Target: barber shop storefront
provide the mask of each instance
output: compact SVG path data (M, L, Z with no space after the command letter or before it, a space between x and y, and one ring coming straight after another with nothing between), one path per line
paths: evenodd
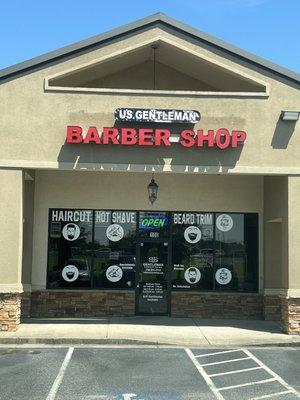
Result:
M182 212L123 211L107 210L66 210L52 209L49 213L49 231L47 289L118 290L128 290L135 294L135 313L139 315L171 315L171 297L173 292L206 291L221 292L258 292L258 215L254 213L242 214L238 213Z
M299 75L243 51L161 14L156 14L139 21L0 71L0 131L3 138L0 150L0 219L2 230L0 238L0 330L16 330L23 317L40 317L163 316L208 318L263 319L280 321L285 333L300 333L300 204L300 188Z

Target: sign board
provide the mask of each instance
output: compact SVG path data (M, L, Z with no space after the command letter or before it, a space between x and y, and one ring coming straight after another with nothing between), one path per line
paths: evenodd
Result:
M135 145L142 146L171 146L171 131L167 129L139 128L140 129L130 128L105 127L101 130L95 126L91 126L85 129L80 126L67 126L67 133L66 142L72 144L88 144L93 143L99 145L116 145L131 146ZM244 143L247 137L246 131L236 130L229 131L227 128L220 128L216 130L210 129L206 132L201 129L196 131L184 129L180 133L178 143L185 148L194 147L216 147L220 149L235 148Z
M201 116L199 112L194 110L187 110L165 109L149 109L127 108L118 108L115 112L115 117L116 121L129 122L136 122L167 123L179 123L194 124L200 121Z
M127 127L107 127L99 128L95 126L84 127L72 125L67 127L67 133L66 142L72 144L86 144L93 143L99 145L106 145L110 144L114 145L131 146L135 145L142 146L171 146L172 143L178 143L184 147L216 147L221 149L234 148L245 142L247 135L245 131L235 129L229 130L223 127L216 129L208 129L206 132L202 129L195 130L183 128L180 132L176 131L175 135L168 129L152 127L146 123L178 124L195 124L199 122L201 117L200 112L193 110L159 109L119 108L115 110L115 117L116 121L126 123ZM137 127L136 123L145 123L143 127Z

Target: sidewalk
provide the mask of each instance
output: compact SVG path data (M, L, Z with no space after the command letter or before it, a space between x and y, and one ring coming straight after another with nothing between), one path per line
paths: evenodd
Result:
M200 347L207 346L211 347L238 346L270 346L274 345L289 346L300 346L300 335L288 335L281 333L280 323L258 320L236 320L156 317L114 317L105 318L63 319L25 319L17 332L0 332L0 344L132 344L173 345L193 347Z

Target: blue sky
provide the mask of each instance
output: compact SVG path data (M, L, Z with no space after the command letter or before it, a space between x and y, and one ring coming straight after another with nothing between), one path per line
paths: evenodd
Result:
M300 0L159 0L113 0L109 1L99 0L2 0L0 12L0 69L72 43L109 30L159 11L248 51L295 71L300 72L300 39L299 28Z

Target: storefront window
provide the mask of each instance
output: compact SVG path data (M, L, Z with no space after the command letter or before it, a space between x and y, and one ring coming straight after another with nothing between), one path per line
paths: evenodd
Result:
M256 214L242 214L218 213L216 217L215 260L214 262L215 270L215 289L220 290L247 291L257 291L258 265L258 219Z
M172 246L172 289L195 290L201 289L204 290L211 290L213 287L213 253L214 249L213 240L213 222L214 218L212 213L172 213L172 237L173 241Z
M150 243L165 241L170 244L170 272L166 276L171 276L170 288L174 290L242 291L247 292L254 292L258 290L258 215L253 213L245 214L237 213L183 212L143 212L115 210L87 210L53 209L49 211L49 236L47 285L48 289L63 288L123 289L128 290L135 289L138 244L145 241Z
M98 288L113 288L134 289L135 279L136 251L136 212L126 211L97 211L95 213L94 259L93 287Z
M93 219L93 212L89 210L51 210L50 214L48 264L48 288L70 288L74 287L78 288L83 287L83 288L90 287L91 283L92 259L92 241Z

